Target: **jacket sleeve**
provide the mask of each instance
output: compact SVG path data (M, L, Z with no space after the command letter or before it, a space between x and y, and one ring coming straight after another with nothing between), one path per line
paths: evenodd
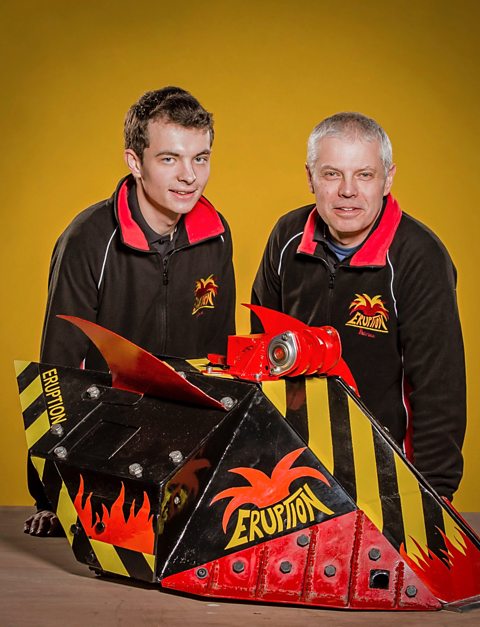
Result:
M456 271L447 252L439 240L433 235L425 238L412 254L402 253L402 260L406 259L406 265L399 274L398 281L397 309L399 325L399 335L403 356L406 389L411 409L411 424L408 428L412 438L414 464L437 491L441 495L450 499L457 488L463 472L463 460L461 452L466 426L466 387L463 343L456 298Z
M70 323L56 317L60 314L73 315L96 322L98 303L98 290L97 285L100 261L96 258L99 254L94 251L87 233L75 232L71 226L62 235L57 242L52 255L48 285L48 296L41 345L41 358L42 362L76 367L80 366L86 355L89 342L87 337Z
M219 288L219 293L214 322L210 327L209 337L204 337L202 341L205 349L201 351L203 357L208 353L226 354L227 346L227 339L229 335L234 335L236 330L235 318L236 298L236 292L235 277L233 263L233 247L231 234L229 226L223 216L220 216L225 229L221 251L221 257L218 263L219 271L216 277Z
M268 240L252 287L251 302L253 304L264 306L278 311L282 311L282 304L281 283L279 274L280 256L279 231L277 223ZM251 318L251 333L259 333L263 332L263 328L257 316L252 311Z

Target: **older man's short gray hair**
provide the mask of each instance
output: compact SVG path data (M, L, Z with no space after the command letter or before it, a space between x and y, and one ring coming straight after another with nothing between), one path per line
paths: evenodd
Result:
M352 138L358 137L364 140L369 141L377 140L380 146L381 156L385 171L386 176L392 164L392 146L389 137L380 125L374 120L360 113L354 112L340 112L325 119L314 128L309 137L307 145L307 164L312 169L317 159L317 149L319 140L328 136Z

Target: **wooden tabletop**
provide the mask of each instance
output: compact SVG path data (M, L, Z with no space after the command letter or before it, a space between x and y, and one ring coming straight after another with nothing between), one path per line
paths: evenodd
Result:
M260 626L287 627L325 625L373 625L375 621L380 626L398 625L403 627L422 625L480 627L480 609L461 613L449 611L431 612L362 612L234 602L208 599L204 600L167 592L154 585L126 583L123 579L112 579L93 575L86 566L77 562L65 538L34 538L23 533L23 522L32 510L25 507L0 507L0 625L8 627L51 627L168 626L224 626L241 627ZM466 518L476 529L480 529L480 514L465 514Z

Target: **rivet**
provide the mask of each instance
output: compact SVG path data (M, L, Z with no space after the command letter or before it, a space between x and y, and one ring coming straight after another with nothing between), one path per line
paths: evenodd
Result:
M62 425L60 424L53 424L50 429L50 433L59 437L61 437L64 433L64 429Z
M79 531L80 533L80 529L79 525L75 524L72 524L70 527L70 533L73 535L78 535Z
M67 450L66 448L62 446L58 446L53 451L56 456L61 459L65 459L67 456Z
M237 560L233 563L232 568L235 573L241 573L245 570L245 566L243 562Z
M375 548L371 548L368 554L370 560L375 561L379 560L381 556L381 552L380 549L373 547Z
M129 466L129 473L133 476L138 477L136 478L141 478L143 473L143 467L138 463L134 463L130 465Z
M182 371L177 371L177 374L181 377L185 379L186 379L186 373Z
M201 579L205 579L208 575L208 572L206 568L200 567L202 568L198 568L196 572L197 577Z
M292 564L288 561L282 561L280 565L280 570L283 574L287 574L291 572L292 568Z
M176 495L173 499L173 504L176 506L180 505L181 501L181 499L179 495Z
M324 569L324 573L326 577L331 577L335 576L336 572L336 567L332 565L326 565Z
M96 386L94 385L89 387L86 391L86 396L91 399L97 399L99 398L101 394L100 389Z
M417 594L417 588L413 585L408 585L405 591L407 597L412 598L416 596Z
M308 545L310 541L309 537L307 535L303 534L301 534L297 539L297 544L302 547L304 547Z
M223 397L220 402L224 407L227 410L231 410L234 406L236 403L236 402L233 398L229 397Z
M182 452L178 450L174 450L169 453L169 458L172 463L177 464L181 463L182 462L184 458Z
M105 529L105 523L101 522L97 522L99 523L96 523L94 528L96 533L98 534L103 533L103 532Z

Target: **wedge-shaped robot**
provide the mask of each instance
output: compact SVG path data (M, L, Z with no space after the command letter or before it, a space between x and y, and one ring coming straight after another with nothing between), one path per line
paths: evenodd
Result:
M313 328L279 312L251 306L263 323L265 334L229 337L227 356L211 355L206 361L160 360L126 340L90 322L71 317L67 319L84 331L105 357L111 374L37 363L16 362L16 368L28 449L77 559L99 573L112 573L200 596L352 609L428 610L478 605L480 592L480 539L449 503L435 493L359 399L351 373L341 358L339 334L331 327Z

